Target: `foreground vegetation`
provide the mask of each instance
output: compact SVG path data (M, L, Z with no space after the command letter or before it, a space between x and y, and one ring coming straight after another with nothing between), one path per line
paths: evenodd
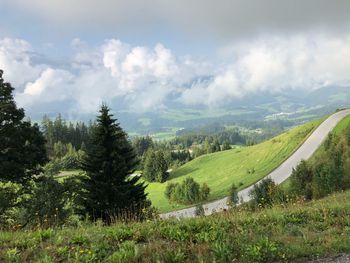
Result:
M152 204L162 212L165 212L185 207L185 206L169 202L164 195L165 190L168 183L179 183L188 177L192 177L200 184L206 183L211 188L210 200L214 200L228 195L229 189L233 183L242 189L254 183L268 174L277 167L297 149L304 141L308 136L324 119L319 119L314 121L292 129L272 139L260 144L248 147L229 150L201 156L185 164L171 173L167 183L150 183L146 189Z
M140 223L118 224L106 227L99 224L83 223L80 227L74 228L38 229L34 230L9 232L0 232L0 261L11 262L97 262L103 261L112 262L158 262L260 262L282 261L319 256L327 256L350 251L350 191L334 194L321 200L304 203L300 201L281 206L254 212L242 208L203 218L190 219L179 221L171 220Z

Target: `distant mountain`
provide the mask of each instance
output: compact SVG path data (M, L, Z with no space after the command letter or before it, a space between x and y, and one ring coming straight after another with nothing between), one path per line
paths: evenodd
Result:
M175 134L176 130L183 128L191 128L214 123L225 124L243 124L248 121L276 119L291 120L298 124L334 111L338 108L348 107L350 104L350 87L332 87L328 86L323 88L306 92L305 89L284 91L278 93L262 92L248 95L242 98L233 99L226 103L215 108L209 108L205 106L186 106L174 98L164 103L166 106L156 111L142 112L138 112L127 110L127 103L120 98L113 101L111 107L123 127L131 134L141 134L170 133ZM54 108L49 112L45 112L45 108L39 106L38 111L34 114L28 114L33 119L39 121L45 113L52 117L58 116L60 107ZM95 118L95 114L77 114L73 115L63 112L61 112L64 117L68 119L88 121Z

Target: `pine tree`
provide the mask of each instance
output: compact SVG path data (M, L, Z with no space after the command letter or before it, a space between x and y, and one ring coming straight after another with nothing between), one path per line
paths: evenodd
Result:
M164 156L164 154L162 151L158 151L155 153L156 169L156 175L155 180L158 182L163 182L167 179L168 175L167 170L168 170L168 166Z
M222 148L223 151L228 150L230 150L232 148L229 141L227 140L225 140L223 144L223 150Z
M136 156L132 147L128 140L126 134L109 112L109 108L103 105L97 118L97 123L94 129L90 143L91 147L88 148L86 157L81 168L86 172L87 177L84 181L87 195L84 202L85 212L89 214L93 219L102 219L105 223L110 223L114 216L118 216L121 211L127 211L135 213L148 204L144 190L146 186L142 183L139 183L139 176L129 177L134 171L137 164Z
M144 164L143 177L148 181L152 182L156 181L159 182L163 182L167 179L168 175L167 170L168 170L168 166L166 161L164 155L163 151L157 150L159 151L154 151L153 149L149 149L145 154Z
M37 124L31 125L30 121L24 121L25 114L23 109L17 107L12 94L14 89L10 83L4 82L2 69L0 72L0 181L8 181L20 183L24 183L42 172L42 166L46 163L47 159L45 147L45 140Z
M147 181L151 182L155 181L156 177L156 167L155 163L156 159L155 152L152 148L146 151L144 155L143 166L143 179L144 177Z

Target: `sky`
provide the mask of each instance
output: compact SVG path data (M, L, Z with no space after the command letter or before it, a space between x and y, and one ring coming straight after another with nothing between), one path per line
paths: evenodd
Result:
M219 107L232 100L263 92L300 91L305 92L325 86L350 86L350 0L296 0L292 1L282 0L130 0L0 0L0 69L4 69L4 78L16 88L15 97L18 105L25 108L27 112L53 112L90 114L97 111L102 102L111 103L118 102L118 108L138 112L155 111L166 108L173 103L190 107L201 106L212 108Z

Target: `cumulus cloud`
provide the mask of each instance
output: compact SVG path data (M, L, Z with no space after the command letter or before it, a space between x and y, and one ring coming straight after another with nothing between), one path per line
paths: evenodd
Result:
M10 79L15 86L22 86L27 82L38 77L45 66L43 65L35 65L31 62L34 55L33 50L31 46L26 40L6 38L1 40L0 41L0 68L5 69L4 77Z
M180 91L182 86L192 78L194 72L201 71L201 66L196 69L190 69L193 63L187 58L178 58L168 49L161 44L157 44L154 48L139 46L134 47L115 39L106 40L104 44L97 48L91 48L78 39L74 39L71 46L76 52L72 60L70 69L61 69L46 65L27 65L39 71L37 75L28 75L27 81L17 84L24 87L18 89L17 98L21 106L30 107L38 103L51 103L74 99L75 105L72 110L76 112L94 112L103 101L110 102L115 98L122 97L131 109L138 111L152 110L164 107L163 103L171 93ZM11 64L4 63L2 67L6 71L12 68ZM9 57L14 57L13 51L9 50L5 54ZM17 78L8 74L8 80L12 82Z
M186 90L182 93L181 100L187 104L204 104L210 106L214 106L231 98L243 97L248 94L264 91L273 92L288 90L298 89L306 91L330 85L337 86L350 86L350 59L350 37L346 36L341 38L331 38L324 36L314 37L310 38L302 36L295 36L286 38L264 38L255 41L234 46L227 49L232 51L233 62L223 66L214 76L210 81L194 83L191 88Z
M137 111L146 111L166 108L168 103L174 101L188 105L206 105L213 108L236 98L243 98L253 93L266 92L274 93L289 90L299 90L305 92L325 86L350 86L350 34L342 37L293 35L289 37L262 37L253 41L237 43L225 49L225 59L220 63L205 62L186 56L178 56L161 44L157 44L152 48L144 46L134 46L115 39L106 40L102 45L94 48L76 38L72 43L74 54L70 66L64 69L49 65L32 63L32 56L35 56L29 43L22 40L5 39L0 41L0 67L5 70L5 77L17 87L16 97L20 105L28 109L37 104L63 104L68 100L70 106L61 110L67 111L89 113L95 112L102 102L112 103L116 99L123 101L127 108Z

